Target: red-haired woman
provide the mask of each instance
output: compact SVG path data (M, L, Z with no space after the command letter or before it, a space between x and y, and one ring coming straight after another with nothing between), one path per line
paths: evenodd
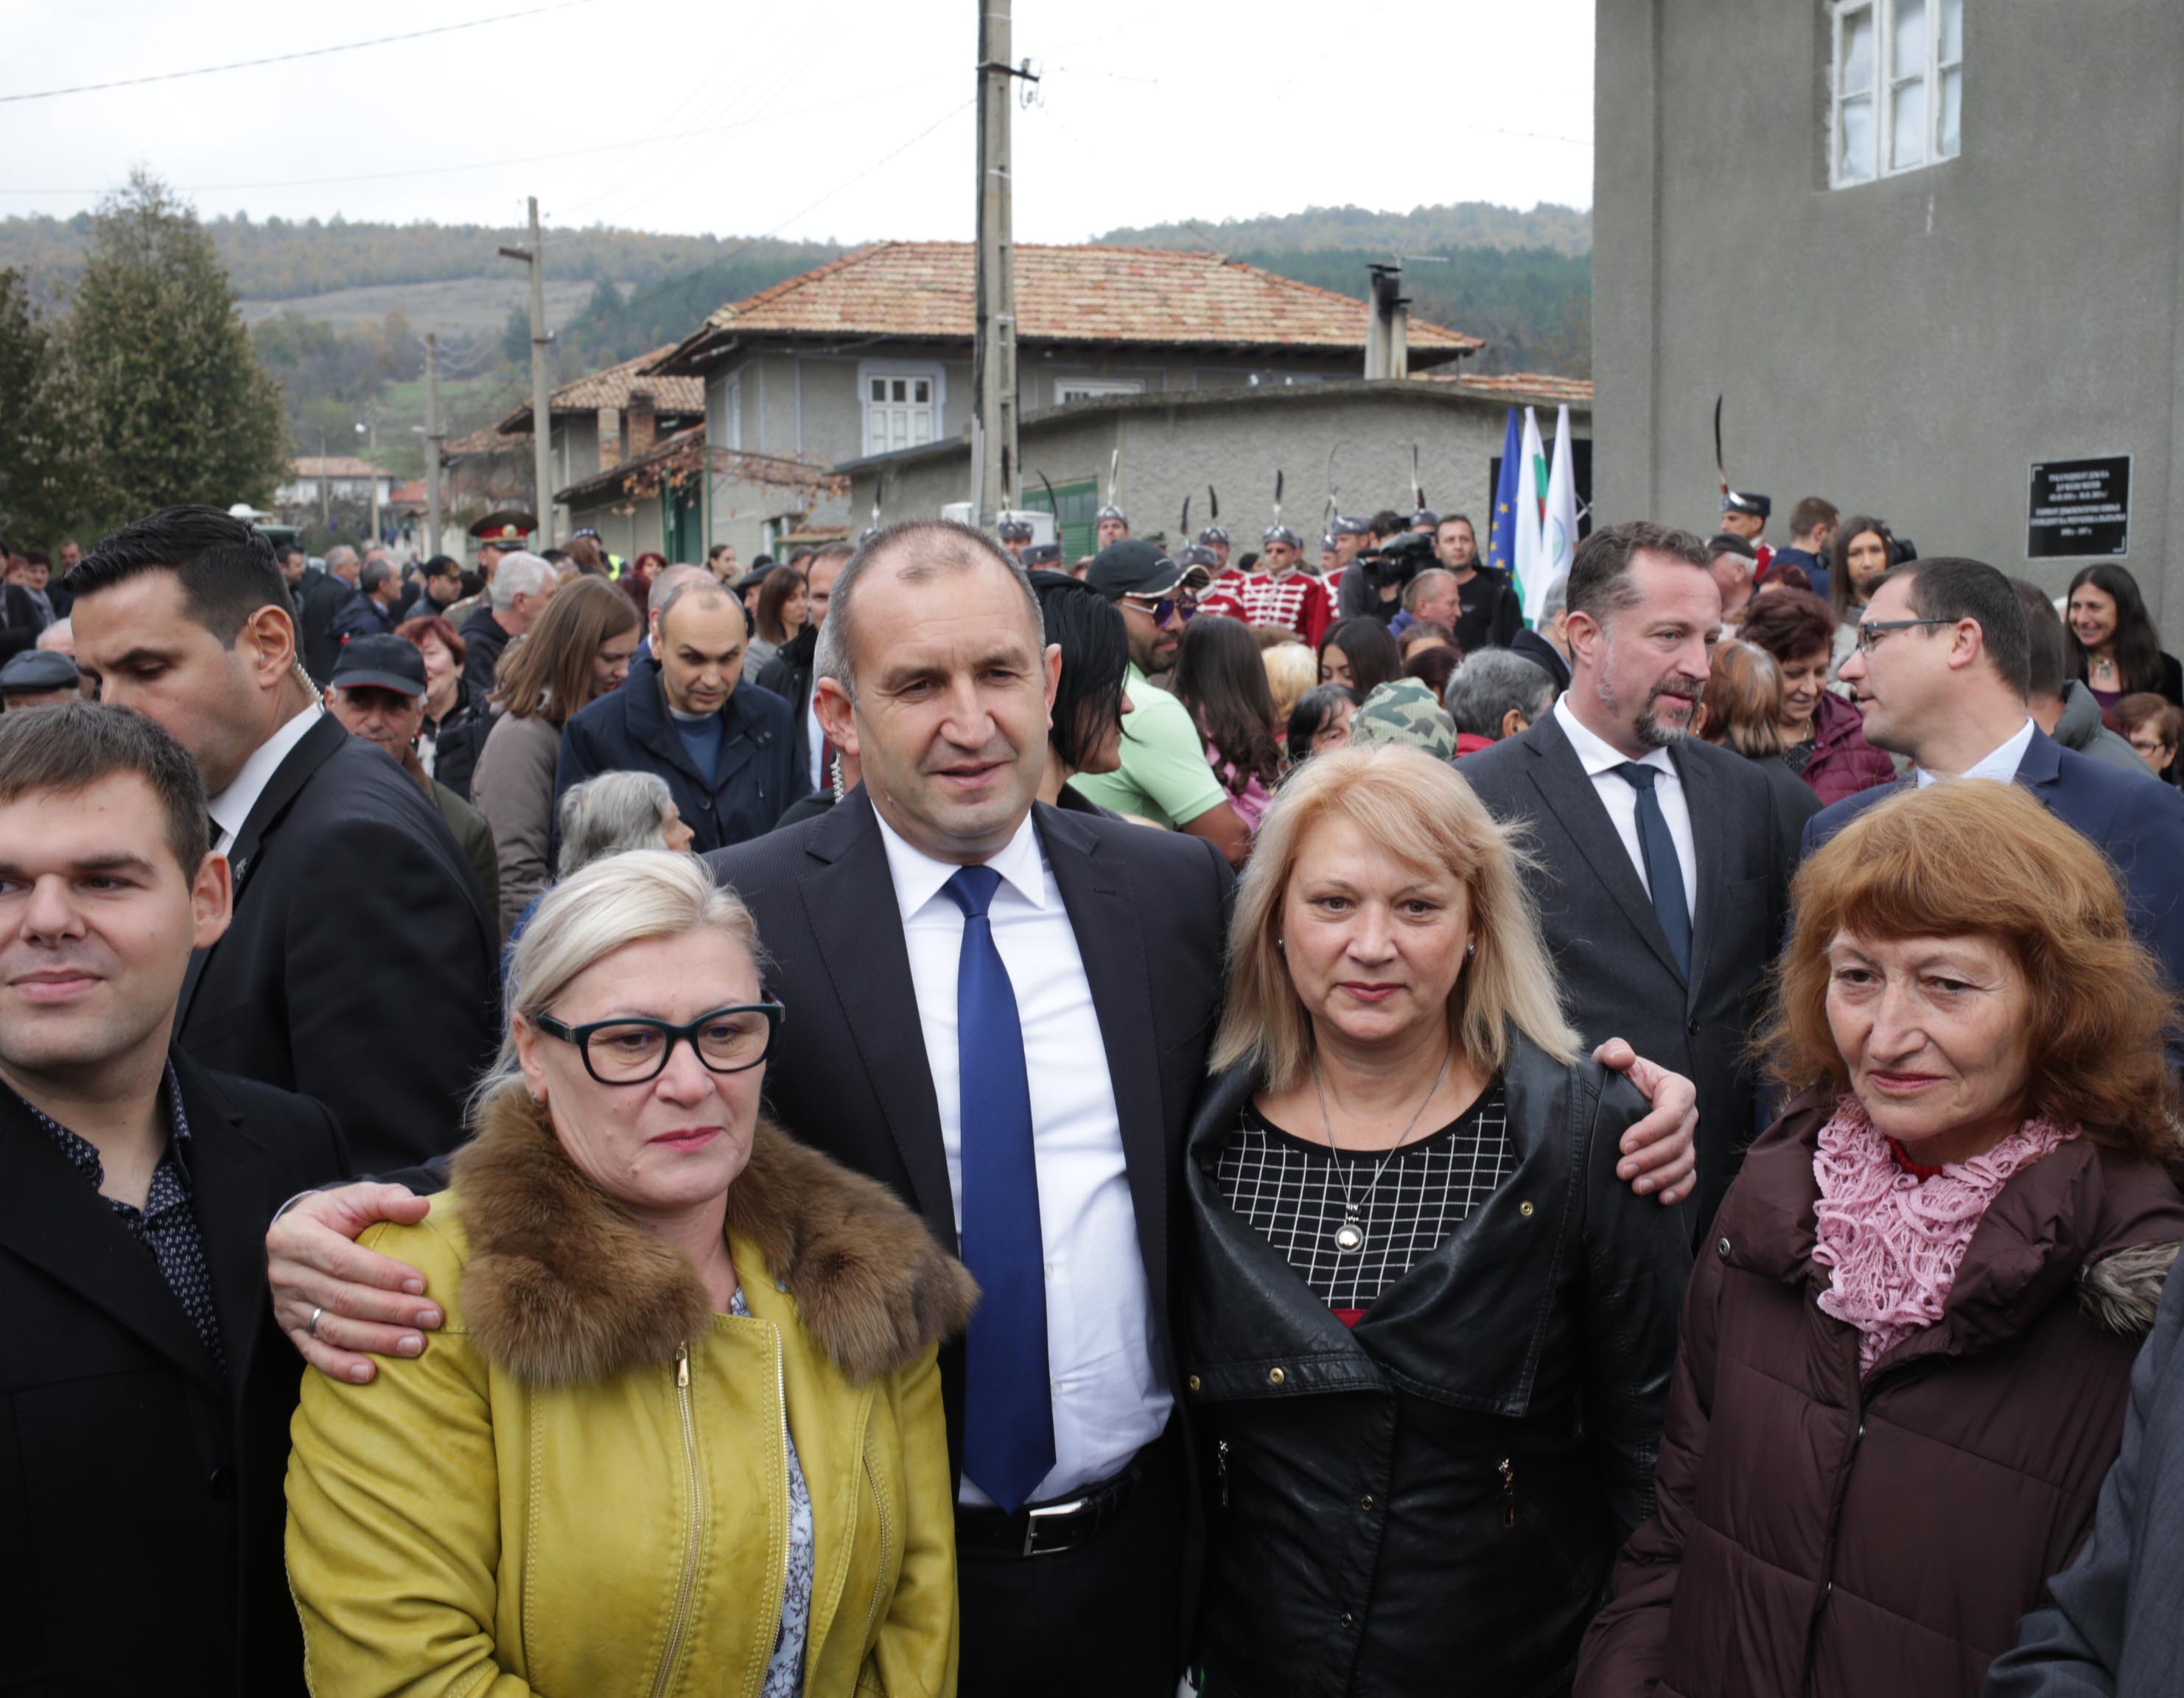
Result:
M1711 1227L1687 1294L1654 1489L1658 1509L1624 1550L1608 1605L1587 1634L1578 1698L1675 1693L1685 1698L1971 1698L2050 1575L2065 1567L2091 1528L2103 1478L2119 1451L2133 1363L2184 1232L2184 1205L2164 1167L2176 1155L2176 1088L2163 1049L2176 1008L2155 960L2133 940L2114 876L2092 845L2016 785L1966 779L1904 792L1867 811L1808 861L1793 886L1795 922L1767 1040L1777 1079L1800 1096L1751 1148Z
M1874 786L1892 782L1897 774L1888 755L1866 743L1858 708L1826 689L1836 622L1828 603L1807 591L1770 587L1748 603L1737 637L1773 656L1782 675L1784 695L1782 722L1786 762L1810 785L1824 806Z

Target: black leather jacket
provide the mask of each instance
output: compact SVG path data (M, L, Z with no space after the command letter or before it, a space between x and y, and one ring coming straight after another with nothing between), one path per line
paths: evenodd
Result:
M1517 1169L1436 1250L1379 1300L1352 1332L1220 1197L1212 1170L1257 1081L1238 1070L1213 1081L1188 1138L1185 1390L1212 1505L1196 1662L1207 1672L1207 1698L1317 1698L1460 1692L1502 1698L1564 1690L1618 1547L1652 1510L1652 1478L1689 1257L1683 1213L1635 1195L1615 1176L1618 1138L1647 1107L1633 1086L1587 1060L1567 1067L1519 1037L1503 1076Z

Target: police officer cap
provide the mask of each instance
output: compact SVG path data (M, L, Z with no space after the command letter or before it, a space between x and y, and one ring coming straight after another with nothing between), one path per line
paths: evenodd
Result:
M1033 545L1025 548L1020 558L1021 564L1028 569L1039 567L1058 567L1061 561L1062 553L1060 545L1056 543Z

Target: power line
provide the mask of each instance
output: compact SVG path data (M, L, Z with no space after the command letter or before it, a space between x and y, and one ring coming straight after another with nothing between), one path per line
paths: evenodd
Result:
M309 178L225 183L174 185L179 193L203 193L365 182L499 168L628 150L632 142L616 142L537 154L393 170ZM763 109L756 115L718 125L700 126L677 132L648 134L639 139L646 145L738 131L766 120ZM812 103L799 108L801 114L861 103L878 97L928 85L921 81L897 84L833 100ZM105 187L0 187L0 195L31 196L90 195L105 193Z
M363 41L226 64L49 90L0 95L0 103L11 103L126 87L297 61L423 38L588 5L593 0L554 0L554 3Z

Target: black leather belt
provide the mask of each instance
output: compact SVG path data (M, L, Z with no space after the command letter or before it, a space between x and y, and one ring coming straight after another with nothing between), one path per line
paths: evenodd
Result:
M1001 1551L1026 1558L1078 1550L1095 1541L1117 1518L1145 1470L1144 1451L1121 1472L1070 1498L1050 1504L1031 1505L1012 1515L996 1507L958 1505L955 1514L958 1547Z

